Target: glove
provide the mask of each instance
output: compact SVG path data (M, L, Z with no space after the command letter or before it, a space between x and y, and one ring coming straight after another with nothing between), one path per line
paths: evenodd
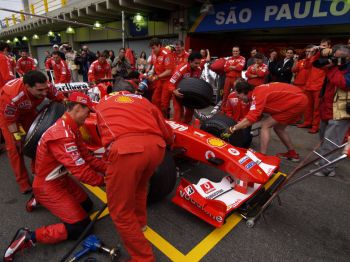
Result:
M231 128L227 128L220 136L221 138L225 140L229 139L232 134L229 129Z

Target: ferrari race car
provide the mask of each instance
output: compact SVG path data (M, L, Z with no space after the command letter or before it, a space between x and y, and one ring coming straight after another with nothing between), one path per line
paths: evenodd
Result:
M148 198L150 202L161 200L173 191L182 167L176 166L175 161L179 159L184 160L197 161L221 170L224 174L219 182L213 182L204 177L196 183L192 183L181 177L173 197L172 202L197 216L215 227L220 227L225 221L226 216L237 209L246 217L255 212L262 205L267 193L271 195L276 188L283 182L284 176L279 176L268 191L263 187L279 170L280 158L264 155L249 149L233 146L247 144L245 133L237 133L226 142L216 136L228 126L234 124L220 114L200 124L201 128L169 120L165 122L173 129L175 136L175 141L171 149L167 151L163 162L158 168L151 179ZM52 103L44 108L34 121L25 139L24 153L31 158L35 157L36 147L42 133L54 123L65 111L64 104ZM96 115L91 113L84 126L80 128L81 134L89 149L98 156L102 156L104 152L100 139L96 123ZM198 107L204 107L203 97L196 101L195 89L203 94L203 90L195 87L204 86L204 80L184 79L182 85L184 90L189 87L187 94ZM83 92L92 91L87 83L57 85L57 89L61 92L67 93L79 90ZM99 103L94 92L94 102ZM190 103L191 99L186 99Z

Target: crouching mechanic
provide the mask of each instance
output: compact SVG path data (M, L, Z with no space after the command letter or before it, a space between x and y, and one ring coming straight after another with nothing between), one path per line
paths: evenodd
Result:
M18 184L22 193L27 193L31 191L31 186L29 180L28 173L25 166L22 150L23 139L26 131L27 131L37 115L36 108L46 97L52 100L61 101L65 98L62 94L58 94L56 88L52 85L48 83L45 75L38 71L30 71L21 78L15 79L5 84L0 92L0 125L5 141L8 156Z
M253 90L251 98L247 95L253 88L245 80L237 83L235 87L238 98L244 101L252 100L250 109L247 115L237 124L229 128L229 132L232 133L236 131L247 127L258 121L264 112L270 115L262 121L260 140L260 152L266 154L270 136L270 128L272 127L282 142L287 148L289 152L283 153L279 153L277 156L296 162L300 160L299 156L294 149L290 138L285 129L288 125L296 122L300 117L304 111L308 103L307 98L300 88L289 84L277 82L258 86Z
M121 237L128 252L131 257L131 261L155 261L150 243L145 239L143 232L146 228L147 222L146 211L147 189L149 180L157 167L163 161L166 144L173 144L173 136L171 128L166 124L160 111L146 99L139 95L133 94L123 91L102 99L96 107L97 119L97 125L99 129L103 145L106 149L108 156L106 176L106 186L107 200L110 215Z
M20 228L5 252L4 261L13 261L15 253L26 248L33 247L36 242L46 244L54 244L69 239L76 240L89 223L90 219L88 213L92 206L92 202L86 193L76 181L67 174L69 172L80 181L93 186L99 186L104 184L104 179L103 175L106 170L106 166L104 162L92 156L84 145L78 129L82 125L92 109L92 103L90 99L87 95L76 92L71 94L67 103L67 111L59 120L44 133L38 145L36 159L36 174L33 184L33 190L36 200L62 221L61 223L41 227L32 232L27 228Z
M195 78L200 78L201 74L200 64L201 60L201 55L198 53L192 53L188 58L188 62L182 63L176 68L175 72L169 81L170 81L169 89L173 92L174 120L178 122L183 122L187 124L191 122L194 113L194 109L183 107L181 100L183 96L180 89L177 88L178 83L184 78L194 77Z

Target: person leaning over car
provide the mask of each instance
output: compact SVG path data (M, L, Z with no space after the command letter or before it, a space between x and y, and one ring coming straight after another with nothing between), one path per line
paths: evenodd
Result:
M63 222L60 223L44 226L32 231L27 228L20 228L11 242L4 256L4 262L13 261L15 253L24 249L33 247L36 243L51 244L55 244L68 239L73 240L77 239L85 229L90 222L88 213L91 209L93 204L87 194L78 183L68 174L69 173L80 181L93 186L100 186L104 184L104 174L106 170L106 163L90 154L84 143L79 132L79 127L83 125L92 108L92 103L90 99L86 94L75 92L69 96L67 103L67 110L63 116L43 134L39 142L36 155L36 159L35 176L33 184L33 189L35 200L45 207Z
M96 107L97 123L101 136L102 144L106 149L107 156L106 189L108 206L111 217L131 258L131 261L155 261L150 243L145 239L143 232L146 228L147 222L146 209L147 191L149 180L157 167L162 161L164 156L166 144L173 144L173 134L171 128L166 124L160 111L146 99L139 95L132 94L124 91L103 98Z
M199 53L192 53L188 58L188 62L183 63L178 66L175 70L175 72L169 81L170 81L169 89L173 92L174 121L183 122L187 124L191 122L192 118L193 118L194 110L183 106L181 100L183 97L182 91L177 88L178 83L184 78L192 77L196 78L200 78L201 74L200 64L201 56Z
M248 94L252 90L252 86L244 81L239 81L235 86L238 99L245 101L251 100L251 105L248 114L238 123L236 125L229 128L229 132L232 133L236 131L247 127L258 121L264 112L270 115L262 121L260 140L260 152L266 155L270 136L270 128L273 128L276 133L288 150L288 152L276 154L278 156L296 162L300 160L299 156L294 149L290 138L285 129L288 125L296 122L307 106L307 98L299 88L289 84L276 82L262 85L255 87L250 98Z
M0 92L0 127L3 133L5 140L6 147L11 166L14 172L18 184L22 193L27 193L31 191L28 174L24 163L24 159L22 153L22 145L25 132L27 131L37 115L36 108L46 97L52 100L63 101L64 97L62 94L58 94L56 88L48 82L46 76L42 73L38 71L30 71L21 78L15 79L5 84Z

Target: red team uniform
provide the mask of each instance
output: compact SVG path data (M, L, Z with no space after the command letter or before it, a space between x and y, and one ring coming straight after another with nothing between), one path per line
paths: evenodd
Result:
M146 99L139 95L130 94L123 92L112 96L103 98L96 107L97 117L97 123L101 136L103 146L108 149L108 166L106 174L106 188L108 204L110 215L124 243L127 250L131 257L131 261L155 261L151 246L144 236L141 229L147 225L146 208L147 192L148 182L154 171L161 162L164 156L166 144L172 144L173 140L173 136L171 128L165 124L164 119L159 110Z
M55 80L55 84L62 83L69 83L71 78L71 75L66 62L67 61L61 60L59 63L53 62L52 67L53 65L54 76Z
M44 133L38 145L36 159L37 164L35 170L36 175L33 184L33 190L36 200L62 221L61 223L51 225L42 227L35 230L36 239L38 243L53 244L60 242L69 238L74 240L74 237L70 237L69 225L75 224L88 219L88 214L84 204L88 200L88 196L78 183L68 174L68 172L80 181L93 186L100 186L104 184L104 177L97 172L104 174L106 167L105 163L91 155L87 148L85 147L80 134L78 126L66 112L59 120Z
M2 52L0 52L0 89L9 81L15 78L9 57L8 57Z
M158 107L164 113L168 108L170 103L171 95L169 88L169 80L172 75L157 80L153 82L154 90L152 98L152 103ZM171 52L167 48L162 47L159 52L158 56L152 53L151 64L154 66L155 74L159 75L168 69L173 70L175 66L174 58Z
M224 65L224 70L226 74L226 76L223 94L223 105L225 105L227 100L228 95L230 94L230 90L234 87L234 83L237 79L242 77L242 70L244 69L245 63L245 58L241 56L233 57L233 56L226 60L226 61ZM234 69L230 69L230 66L235 66L236 68Z
M36 70L36 68L35 63L33 58L27 57L28 58L20 57L22 58L18 59L16 66L17 72L18 74L23 75L28 72L32 70Z
M106 61L102 64L97 60L91 64L91 65L88 72L88 81L91 82L95 82L98 80L106 78L111 78L112 76L111 72L111 68L108 62Z
M266 64L256 65L258 64L254 64L250 66L249 66L246 72L246 75L248 79L247 82L251 85L255 87L261 85L265 83L265 79L268 74L268 67ZM256 75L259 77L252 78L251 75Z
M0 93L0 125L3 135L5 138L7 153L18 184L19 184L21 192L24 192L30 188L27 170L26 170L23 157L17 147L12 133L8 130L8 126L12 124L23 125L24 130L28 130L37 113L35 109L45 98L39 99L34 97L28 92L26 87L24 86L22 78L19 78L11 81L4 85ZM61 101L63 100L63 95L58 95L55 87L49 84L49 89L47 97L52 100Z
M250 109L248 113L245 117L247 119L252 123L257 122L260 118L260 116L264 113L270 114L273 119L279 123L287 125L295 123L299 119L303 112L306 108L307 104L307 98L301 89L289 84L277 82L261 85L255 88L252 93L252 100Z
M201 69L197 68L193 70L190 65L191 64L187 62L180 65L175 69L175 72L169 81L170 81L170 83L169 88L172 93L176 88L177 84L184 78L194 77L195 78L200 78L201 74ZM194 110L189 108L185 108L182 104L180 99L178 99L174 94L173 96L174 116L173 116L175 121L179 122L190 123L192 119L194 111Z

